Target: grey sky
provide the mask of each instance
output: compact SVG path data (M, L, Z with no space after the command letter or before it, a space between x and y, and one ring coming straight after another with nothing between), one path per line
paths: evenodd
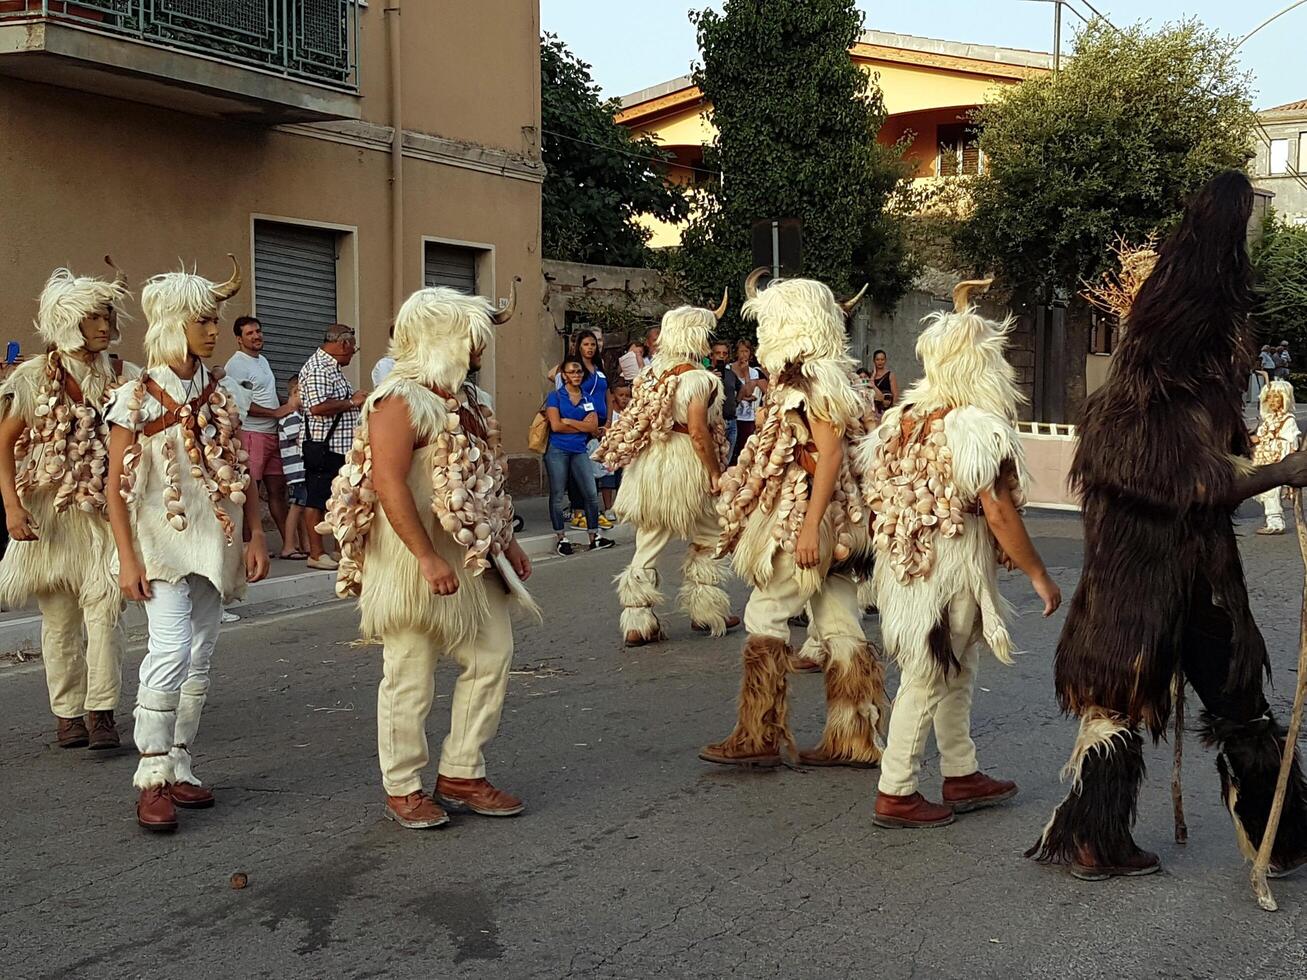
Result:
M709 5L720 8L720 0L710 3L682 0L540 0L543 29L559 34L579 57L593 65L593 74L607 95L622 95L685 73L697 55L695 36L686 11ZM1052 4L1027 0L901 0L895 2L860 1L869 28L947 39L1048 51L1052 45ZM1255 105L1263 108L1307 98L1307 78L1291 65L1300 64L1307 33L1307 8L1304 4L1252 38L1239 52L1245 67L1254 73ZM1274 12L1290 4L1287 0L1089 0L1118 26L1143 19L1158 23L1194 16L1224 33L1241 37ZM1070 31L1081 23L1070 13L1064 14L1064 50L1070 49ZM1072 0L1073 5L1089 16L1084 0Z

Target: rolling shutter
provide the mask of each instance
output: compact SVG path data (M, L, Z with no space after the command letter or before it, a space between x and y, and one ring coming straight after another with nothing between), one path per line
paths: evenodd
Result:
M287 377L297 373L321 342L326 328L337 320L336 279L336 232L302 226L259 221L255 225L255 314L262 324L265 340L264 352L277 378L279 392L285 397Z
M424 260L424 285L450 287L470 295L476 293L476 250L431 242L425 245Z

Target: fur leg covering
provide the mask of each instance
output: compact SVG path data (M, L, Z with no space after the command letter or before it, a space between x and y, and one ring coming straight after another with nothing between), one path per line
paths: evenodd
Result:
M663 639L661 627L653 609L662 602L663 598L658 588L657 570L629 567L615 578L619 601L621 605L620 628L624 637L631 633L636 633L643 639L649 641Z
M865 763L878 763L885 747L885 734L888 726L889 706L885 690L883 667L873 646L864 639L836 636L825 642L825 676L827 704L826 726L816 752L825 758Z
M208 677L190 678L183 682L177 709L173 743L170 754L174 765L174 782L182 782L198 786L203 785L201 780L194 774L192 766L192 749L198 733L202 712L207 699Z
M1250 722L1236 723L1204 713L1204 741L1218 749L1217 765L1221 783L1222 798L1232 817L1239 849L1252 861L1262 841L1284 751L1285 733L1268 710L1265 715ZM1290 773L1283 811L1271 858L1273 868L1293 868L1307 861L1307 789L1296 750Z
M724 577L724 560L715 560L710 552L692 545L689 549L682 568L682 585L678 594L678 602L689 617L692 624L707 627L713 636L726 635L726 618L730 613L730 600L720 583Z
M725 741L709 747L723 755L738 757L778 754L791 759L797 754L788 722L787 682L789 646L783 639L764 635L749 635L742 650L743 672L739 700L737 725Z
M173 782L174 766L170 751L173 745L179 693L159 691L141 685L138 691L134 715L134 739L141 756L133 781L134 787L141 790L165 785Z
M1072 863L1079 859L1110 865L1124 865L1138 850L1131 833L1135 820L1138 795L1145 770L1141 736L1116 715L1093 708L1083 719L1071 758L1062 771L1062 780L1072 783L1067 797L1055 810L1039 841L1025 853L1042 863Z

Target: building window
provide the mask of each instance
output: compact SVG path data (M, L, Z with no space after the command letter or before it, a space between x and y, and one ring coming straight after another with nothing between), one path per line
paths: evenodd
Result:
M256 219L254 226L254 273L255 313L263 327L265 342L263 351L279 383L298 371L322 342L326 328L338 319L338 293L337 268L340 232L328 229Z
M432 241L426 241L424 248L424 285L428 287L437 286L449 287L470 295L477 293L477 260L482 250Z
M1117 317L1098 313L1093 314L1090 335L1090 354L1109 355L1114 351L1118 324Z
M963 123L939 125L937 129L937 176L975 175L984 172L984 158L977 141L978 134L975 127Z
M1297 168L1299 172L1307 171L1307 132L1300 132L1298 142L1298 164Z
M1274 139L1270 140L1269 165L1268 175L1277 175L1286 174L1289 169L1289 139Z

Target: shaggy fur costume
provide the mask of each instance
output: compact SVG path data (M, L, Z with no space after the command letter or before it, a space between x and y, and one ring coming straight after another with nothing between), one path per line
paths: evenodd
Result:
M730 601L721 584L725 572L714 556L717 527L708 474L686 430L691 404L700 400L707 401L709 426L721 465L730 456L722 416L722 382L698 363L707 353L716 318L712 310L685 306L667 312L662 319L658 353L634 383L632 401L617 424L611 427L594 455L612 469L623 468L622 482L613 506L618 518L636 528L637 546L631 565L614 580L622 609L620 627L623 637L633 634L648 642L664 636L654 608L661 602L656 565L660 553L673 536L689 542L677 601L693 623L708 627L713 636L725 634Z
M1078 744L1071 769L1080 776L1028 855L1049 863L1088 859L1112 864L1137 852L1131 832L1143 766L1138 731L1144 725L1156 740L1163 736L1172 707L1172 680L1179 667L1202 701L1208 742L1216 747L1223 795L1244 852L1259 845L1285 741L1263 693L1263 675L1269 668L1265 644L1252 616L1232 520L1235 479L1250 449L1236 379L1247 376L1248 321L1253 295L1244 235L1253 192L1241 173L1216 177L1199 195L1161 251L1156 269L1140 291L1107 382L1087 400L1070 479L1081 495L1085 528L1085 566L1058 645L1055 668L1060 705L1086 721L1107 718L1115 725L1111 739L1090 737L1088 750ZM1307 858L1307 790L1296 760L1271 861L1278 867L1292 867Z

